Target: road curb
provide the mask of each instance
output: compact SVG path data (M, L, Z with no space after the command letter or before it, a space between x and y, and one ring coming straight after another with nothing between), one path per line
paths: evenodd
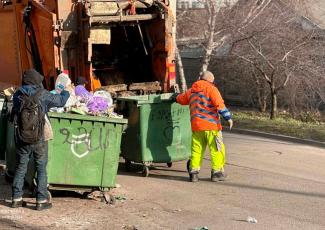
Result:
M268 133L257 131L245 129L234 128L230 130L228 127L224 127L223 130L227 132L231 132L234 133L261 137L273 139L295 143L313 146L318 147L325 148L325 142L321 142L307 139L304 139L293 137L282 135Z

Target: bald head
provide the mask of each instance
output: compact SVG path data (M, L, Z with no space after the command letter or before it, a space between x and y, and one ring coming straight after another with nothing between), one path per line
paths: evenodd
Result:
M214 81L214 76L212 72L208 71L205 71L201 74L200 79L202 80L209 81L207 82L213 83Z

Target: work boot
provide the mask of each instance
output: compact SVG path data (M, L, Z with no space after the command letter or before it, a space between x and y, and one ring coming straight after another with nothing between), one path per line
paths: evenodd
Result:
M36 203L36 210L41 211L43 210L52 208L52 203L46 202L44 203Z
M199 172L197 171L194 171L190 172L189 176L190 174L190 181L193 182L198 182L199 180L199 176L198 178Z
M24 207L28 204L24 201L22 200L15 200L17 201L13 200L11 204L11 208L15 208Z
M225 181L226 176L224 172L222 171L212 171L211 174L211 181L216 182L221 181Z

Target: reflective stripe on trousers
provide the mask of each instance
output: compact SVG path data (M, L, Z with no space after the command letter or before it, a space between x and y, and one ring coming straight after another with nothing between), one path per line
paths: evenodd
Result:
M193 171L197 171L200 170L203 160L205 154L206 146L208 145L210 151L211 161L211 169L215 171L223 170L223 168L226 162L225 150L225 146L223 142L222 133L221 131L214 130L212 131L197 131L192 133L192 145L191 149L192 149L190 169Z

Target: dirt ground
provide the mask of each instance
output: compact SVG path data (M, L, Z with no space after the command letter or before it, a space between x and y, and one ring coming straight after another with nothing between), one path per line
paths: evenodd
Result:
M53 208L42 212L35 211L32 197L25 199L31 203L25 208L12 209L8 207L10 196L10 185L4 181L4 175L0 175L0 229L121 229L150 229L199 229L205 226L210 230L219 229L325 229L325 149L241 135L226 134L225 139L228 149L227 182L213 183L209 180L210 169L208 155L205 160L200 176L200 182L195 184L188 182L186 170L186 162L176 162L171 169L162 164L152 169L148 178L142 177L135 166L133 172L125 173L122 166L116 181L122 186L113 190L113 194L119 199L115 205L108 205L102 202L86 199L76 193L54 193ZM255 223L247 222L247 217L254 217L259 222Z

